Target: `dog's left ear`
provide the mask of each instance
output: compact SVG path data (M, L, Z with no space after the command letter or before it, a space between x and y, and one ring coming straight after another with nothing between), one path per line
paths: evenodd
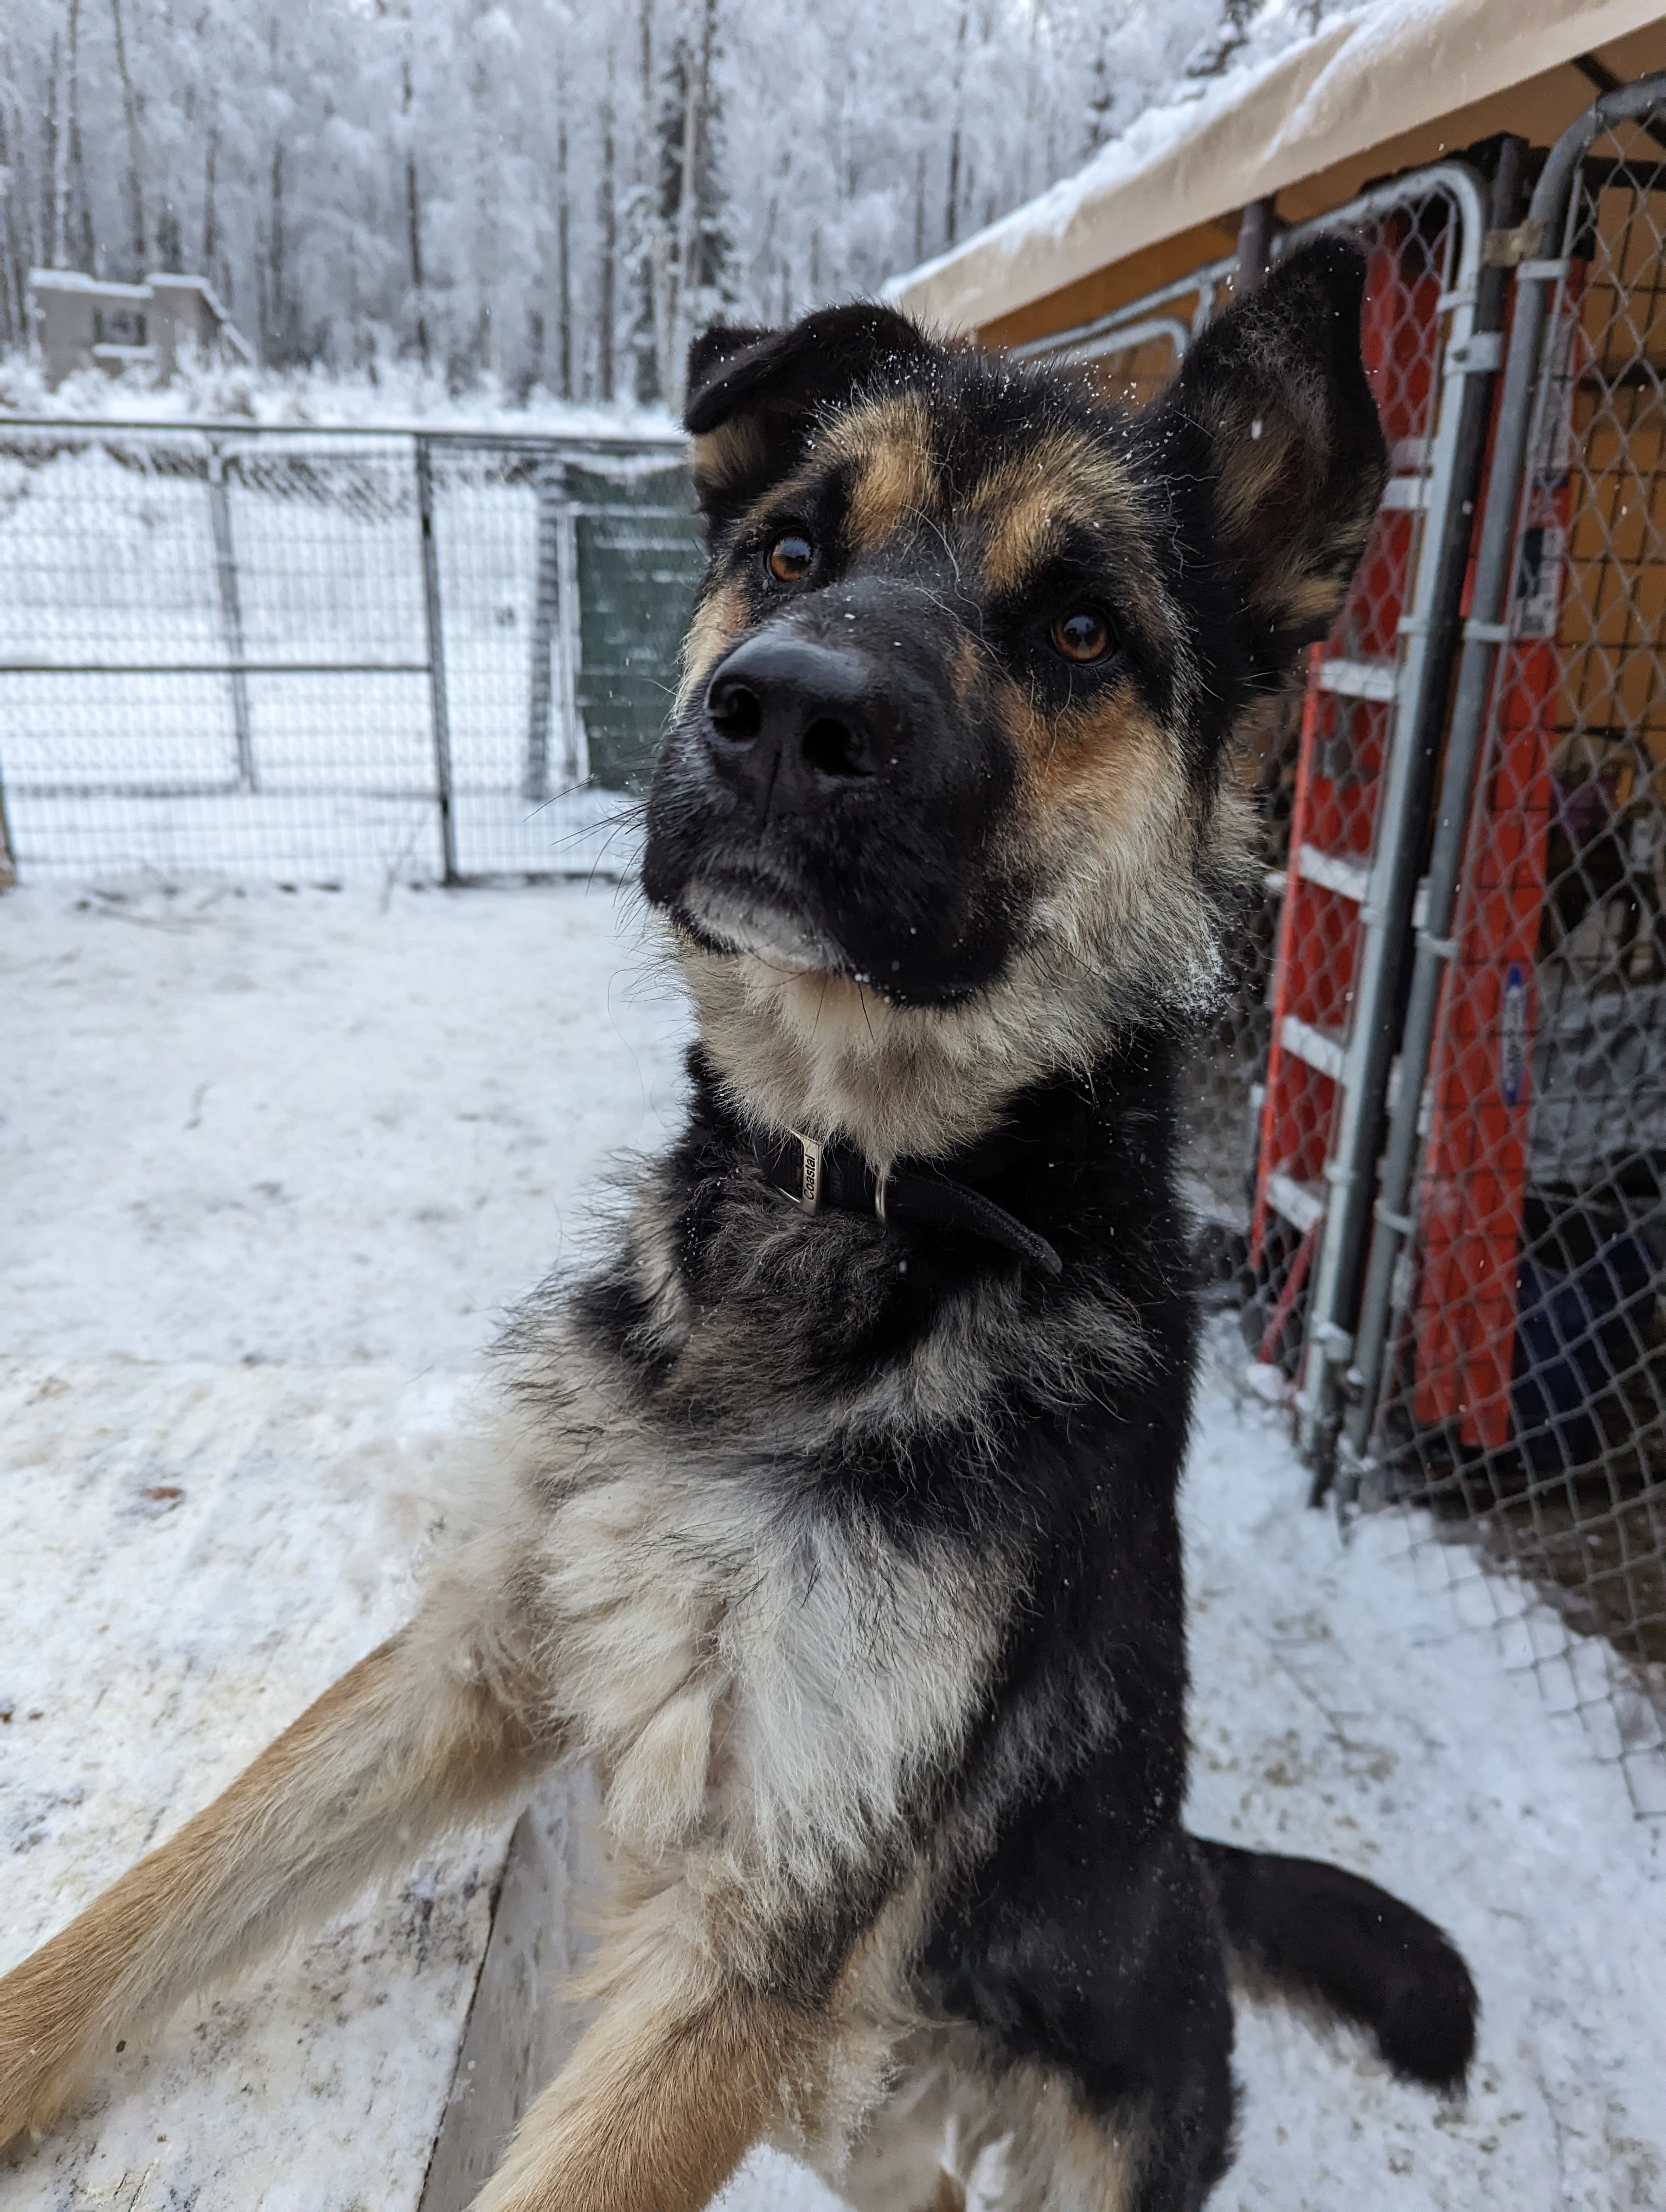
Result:
M915 325L893 310L870 303L856 303L816 312L780 332L715 325L692 341L688 359L684 425L695 437L694 479L702 510L716 527L793 468L806 448L818 412L869 387L904 381L939 358L939 351Z
M1387 480L1387 447L1361 359L1360 320L1366 264L1358 248L1341 239L1322 239L1290 256L1258 289L1212 324L1189 354L1175 382L1141 426L1153 464L1169 481L1194 552L1224 562L1231 591L1248 617L1248 653L1255 674L1283 673L1303 645L1323 635L1340 611Z

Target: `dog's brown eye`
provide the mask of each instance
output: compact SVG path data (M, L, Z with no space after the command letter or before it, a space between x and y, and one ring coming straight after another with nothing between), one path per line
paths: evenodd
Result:
M1050 633L1053 644L1064 658L1079 664L1089 664L1104 659L1110 651L1111 640L1109 625L1102 616L1089 609L1074 609L1055 620Z
M796 532L787 532L776 540L768 556L768 565L771 574L778 582L789 583L799 581L808 573L814 559L814 546L806 536Z

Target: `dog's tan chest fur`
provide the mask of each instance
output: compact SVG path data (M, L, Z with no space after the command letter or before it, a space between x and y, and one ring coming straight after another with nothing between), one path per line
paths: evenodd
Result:
M563 1716L602 1773L605 1820L618 1843L638 1855L718 1851L751 1877L800 1890L818 1890L839 1860L861 1867L899 1831L921 1777L956 1753L994 1660L995 1623L1005 1612L997 1571L928 1547L908 1558L871 1532L793 1534L742 1474L717 1492L664 1465L620 1471L573 1492L555 1510L544 1547L542 1598Z
M900 1837L933 1771L953 1763L988 1688L1013 1596L1010 1566L945 1538L917 1537L905 1550L865 1517L799 1514L782 1501L778 1470L675 1445L645 1417L623 1413L594 1373L562 1406L498 1440L496 1469L476 1507L496 1533L512 1528L531 1615L526 1625L559 1735L596 1761L606 1826L616 1846L672 1875L677 1861L721 1859L736 1878L776 1892L822 1893L836 1869L866 1869ZM565 1331L538 1358L583 1377L589 1361Z

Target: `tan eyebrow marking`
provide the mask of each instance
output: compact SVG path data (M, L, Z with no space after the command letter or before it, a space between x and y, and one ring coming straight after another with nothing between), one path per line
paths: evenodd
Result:
M988 525L982 568L985 587L994 593L1015 590L1061 547L1068 531L1101 528L1108 519L1137 536L1143 536L1145 520L1132 476L1123 465L1093 440L1070 431L1055 431L1037 440L1027 451L1000 464L975 486L969 503L971 512Z
M898 393L860 406L833 424L822 453L824 458L849 465L855 480L844 520L854 550L869 550L887 541L913 518L934 507L937 494L927 407L919 393Z

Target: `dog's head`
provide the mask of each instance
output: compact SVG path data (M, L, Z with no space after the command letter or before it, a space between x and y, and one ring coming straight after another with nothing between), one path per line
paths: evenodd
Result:
M1095 405L1057 376L934 343L905 318L871 304L822 311L781 333L714 329L692 347L687 420L711 550L677 707L649 795L644 887L682 939L710 1054L742 1109L779 1125L855 1139L876 1158L940 1152L986 1129L1019 1087L1097 1059L1128 1025L1171 1020L1213 995L1222 895L1239 844L1221 770L1233 723L1333 620L1365 544L1384 475L1384 446L1359 354L1362 258L1331 240L1299 252L1198 341L1166 397L1136 420Z

